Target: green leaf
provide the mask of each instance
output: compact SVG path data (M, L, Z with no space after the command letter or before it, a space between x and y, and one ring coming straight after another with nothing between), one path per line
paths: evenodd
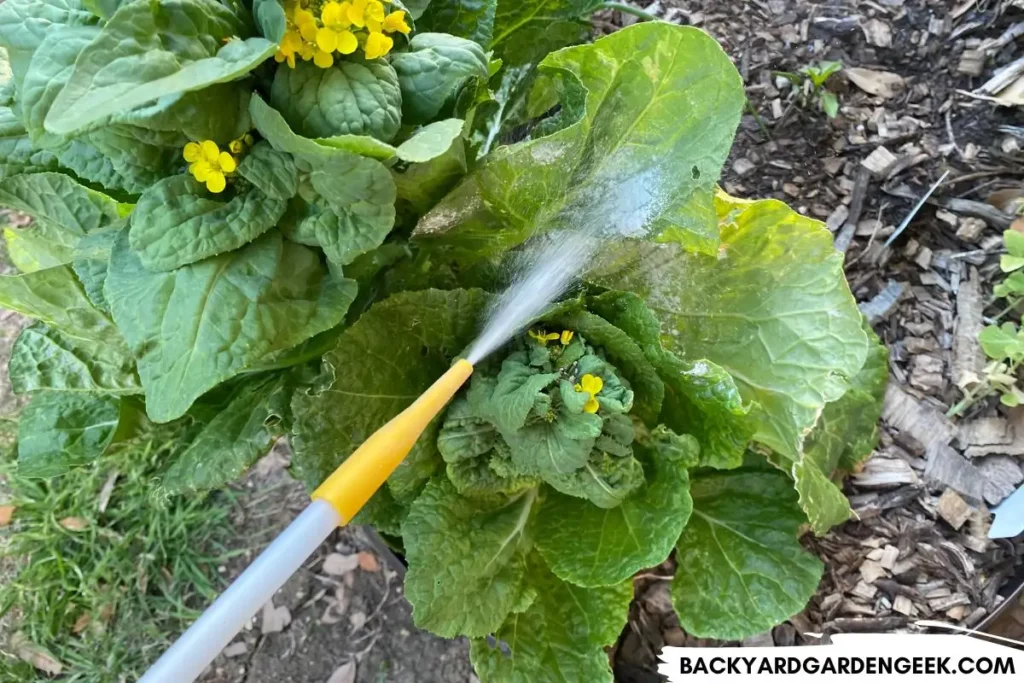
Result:
M72 171L79 177L114 191L140 194L153 184L167 176L179 172L181 168L181 150L187 139L177 132L153 131L134 126L120 125L111 125L79 135L54 151L61 165Z
M14 344L8 367L9 376L15 393L22 394L45 389L66 392L87 392L109 394L142 394L142 388L135 370L135 362L124 343L112 344L81 339L67 335L42 323L36 323L22 330Z
M984 328L978 335L978 340L986 355L995 360L1016 360L1024 358L1024 334L1012 322L1007 322L999 326L991 325Z
M477 501L460 496L450 482L442 477L430 481L413 504L401 528L409 568L405 583L406 596L413 606L413 618L417 626L446 637L461 635L483 637L498 629L519 598L531 544L530 520L534 512L538 493L535 487L503 501Z
M497 55L509 66L537 63L549 53L564 47L584 41L590 31L589 15L601 4L600 0L524 0L520 2L500 2L495 17L494 36L491 45Z
M482 291L473 290L403 292L375 304L341 335L336 348L324 355L324 367L333 383L317 396L299 392L292 403L296 421L293 430L294 468L311 491L368 437L406 407L447 370L454 356L475 338L477 322L489 299ZM431 424L389 481L393 493L402 500L417 494L426 480L443 465L436 446L438 421Z
M103 194L87 189L67 176L57 173L38 173L11 177L0 181L0 205L27 214L40 223L45 223L50 230L59 230L72 235L83 236L87 233L108 227L120 220L115 201Z
M422 32L444 33L471 40L477 43L486 50L489 45L493 32L497 0L433 0L422 16L417 18L417 29Z
M805 521L788 478L779 472L742 470L723 472L705 472L692 478L693 514L677 545L677 572L672 584L672 598L682 626L687 632L699 637L738 640L766 631L802 610L816 589L822 573L822 563L801 548L797 538L798 529Z
M629 27L585 46L570 48L550 55L540 66L544 72L560 80L564 106L580 113L580 119L549 136L494 150L483 165L420 221L413 236L452 248L457 257L471 261L499 253L534 234L558 225L586 225L595 235L612 230L627 235L658 235L670 230L690 248L715 254L718 246L717 227L710 211L693 197L711 192L727 154L745 100L739 75L719 45L701 30L653 22Z
M460 136L464 122L460 119L446 119L428 124L419 130L411 137L397 147L396 154L401 160L411 163L424 163L443 155L452 145L455 140Z
M870 455L877 444L879 436L878 425L888 377L888 351L865 321L864 330L870 340L868 356L863 367L851 381L851 388L838 400L826 405L812 433L808 436L805 448L807 459L815 463L820 471L829 475L838 467L850 471ZM804 505L810 512L813 521L813 505Z
M687 252L675 244L620 243L612 262L591 276L600 285L636 292L658 313L667 349L688 360L705 358L723 368L734 378L744 400L761 406L752 416L757 429L753 438L774 450L802 490L806 487L816 490L817 508L809 511L817 528L846 519L849 510L841 493L804 454L804 441L827 403L837 400L849 388L849 380L863 367L868 347L859 312L842 272L842 256L833 247L831 234L819 222L800 216L777 201L744 202L721 194L718 199L722 242L721 257Z
M62 141L61 137L46 133L43 125L46 116L71 74L76 60L83 49L99 35L101 28L95 25L72 25L68 26L54 26L46 34L32 58L19 89L22 117L26 130L34 143L44 147L53 147Z
M176 145L175 160L180 162L181 147L189 140L212 139L223 147L248 132L252 127L248 112L252 92L250 83L245 80L210 85L200 90L164 96L151 105L120 114L112 119L116 122L154 131L174 132L184 136Z
M705 359L685 361L662 347L660 322L637 295L625 292L610 291L588 300L589 308L624 332L640 346L664 383L665 399L660 419L673 429L692 433L700 445L699 465L725 469L739 466L754 430L753 421L747 418L751 408L745 404L733 379L723 368Z
M63 474L73 467L91 462L100 456L112 440L119 421L119 398L86 393L42 392L35 395L23 411L18 425L18 472L21 477L46 478Z
M297 133L309 137L327 137L344 134L367 135L386 142L395 136L401 124L402 95L396 70L386 60L358 61L345 60L328 69L323 69L310 62L298 62L294 68L278 68L271 88L270 103Z
M255 0L252 4L253 17L262 35L275 44L280 44L287 27L287 19L284 8L279 0Z
M537 548L553 572L561 579L580 586L606 586L625 581L639 570L659 564L667 558L689 518L693 506L690 498L687 465L696 458L699 447L693 437L683 437L681 450L653 452L648 460L647 483L616 507L602 509L585 500L556 493L547 495L538 514L537 529Z
M109 20L121 5L126 4L127 0L83 0L83 5L93 13L105 20Z
M254 185L265 196L274 200L288 200L297 193L297 170L291 156L287 153L276 151L267 141L260 141L247 153L238 166L238 173Z
M81 238L75 234L54 228L49 223L35 223L25 228L4 228L3 233L10 260L21 273L29 273L70 263L74 255L74 247Z
M1008 230L1003 233L1004 243L1010 255L1017 257L1024 257L1024 235L1014 230Z
M186 173L164 179L147 190L141 197L131 217L129 237L131 246L146 269L168 271L245 246L274 227L286 209L286 202L280 199L272 199L256 188L241 192L226 192L222 195L210 193L205 186Z
M0 4L0 43L6 50L16 85L20 85L34 54L49 31L58 26L93 24L98 20L76 0L8 0Z
M444 195L448 193L465 174L467 170L465 144L461 138L456 138L447 150L439 156L424 163L414 163L404 170L392 170L397 192L397 199L407 204L418 214L424 213L434 206Z
M144 268L138 255L130 249L127 231L122 232L114 246L104 291L115 320L136 357L147 400L147 412L153 421L164 422L180 417L200 395L271 354L291 347L339 323L355 295L355 282L325 271L315 251L283 240L277 231L271 231L243 248L168 272L153 272Z
M1008 273L1024 267L1024 256L1016 256L1008 254L1005 254L1000 257L1000 269L1004 272Z
M613 677L605 647L614 644L627 620L630 602L633 596L632 582L628 581L601 588L583 588L561 581L534 560L526 583L535 597L525 610L511 614L495 635L495 639L507 646L509 653L504 652L504 646L493 647L484 639L472 639L470 655L474 668L483 683L612 683Z
M0 277L0 307L9 309L40 321L78 339L123 346L124 342L111 320L93 305L69 266L64 265L21 275Z
M0 180L19 174L57 170L57 159L51 151L36 148L29 138L18 115L9 106L0 106ZM3 3L0 8L7 4Z
M488 60L481 47L472 41L441 33L418 33L410 40L409 51L393 53L391 59L401 90L402 118L405 123L425 123L435 118L467 79L474 77L486 79L488 75Z
M101 232L91 233L79 241L75 250L72 266L76 275L83 285L87 297L97 308L109 314L109 308L103 291L107 273L111 250L119 232L117 229Z
M820 100L823 112L830 118L835 118L838 113L839 107L839 102L837 97L834 93L827 91L823 91L820 96Z
M120 7L103 28L99 36L83 50L66 85L54 102L45 122L48 132L68 135L110 115L129 110L166 95L197 90L216 83L231 81L245 74L273 54L277 46L264 38L237 39L247 32L245 24L228 8L214 0L136 0Z
M221 487L235 480L269 450L286 429L292 390L285 374L264 376L241 384L235 389L223 410L205 425L186 450L176 458L161 479L161 488L172 494L206 491Z
M401 3L395 2L394 4L405 8L409 13L413 19L418 19L425 11L430 4L432 0L405 0Z

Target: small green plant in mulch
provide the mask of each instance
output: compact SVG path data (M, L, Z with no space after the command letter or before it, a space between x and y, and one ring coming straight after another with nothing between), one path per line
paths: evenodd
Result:
M44 673L63 674L63 679L79 683L136 680L222 587L217 570L232 554L225 548L231 533L229 495L223 494L204 497L176 497L166 501L153 494L153 480L163 472L177 436L176 430L157 427L126 442L106 456L67 475L46 479L20 477L12 458L5 453L0 468L6 480L0 501L11 520L0 532L0 564L11 574L0 582L0 611L6 621L0 651L0 680L11 683L41 680Z
M831 76L843 69L842 61L823 61L818 63L804 66L797 72L774 72L776 76L781 76L790 82L796 94L797 101L802 108L807 109L816 106L830 118L835 118L838 113L839 101L836 94L827 89L826 85Z

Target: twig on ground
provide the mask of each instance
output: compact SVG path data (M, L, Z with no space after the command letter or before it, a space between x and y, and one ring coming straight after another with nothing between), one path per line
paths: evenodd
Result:
M847 251L855 233L863 208L871 176L871 172L863 166L859 166L852 195L848 217L843 227L835 239L835 248L843 254Z

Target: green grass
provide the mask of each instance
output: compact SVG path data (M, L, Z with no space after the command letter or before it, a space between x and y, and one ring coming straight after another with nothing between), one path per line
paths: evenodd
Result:
M233 555L225 548L232 535L230 494L164 499L154 494L154 482L167 464L177 433L159 426L123 444L96 463L51 480L20 479L10 456L5 456L0 469L7 477L7 496L16 508L12 525L0 531L0 561L19 568L13 578L0 586L0 613L7 613L19 635L63 663L62 681L109 683L136 680L223 586L216 569ZM0 648L0 681L12 683L52 679L28 664L19 660L9 645ZM100 491L113 472L119 473L105 512L99 512ZM85 529L75 532L60 523L69 517L86 521ZM80 627L88 614L89 625L74 634L76 621Z

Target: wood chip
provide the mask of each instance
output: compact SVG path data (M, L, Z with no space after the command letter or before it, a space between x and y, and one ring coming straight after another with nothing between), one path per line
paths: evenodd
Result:
M291 623L291 614L287 607L283 605L275 607L272 600L263 605L261 617L261 633L264 635L281 632Z
M869 171L877 178L884 178L887 174L890 168L897 162L898 158L883 145L879 145L860 164Z
M913 603L909 598L903 595L897 595L894 600L892 609L894 611L907 616L912 616L915 611Z
M16 506L10 505L0 505L0 527L4 527L9 525L16 510Z
M859 566L859 571L864 581L872 583L878 579L886 576L887 572L879 563L872 560L866 560Z
M342 576L356 569L360 564L360 559L358 554L343 555L338 553L330 553L325 558L321 568L327 574L335 576Z
M968 243L973 244L977 243L983 234L987 226L984 220L974 217L965 217L961 222L959 227L956 232L956 237Z
M877 47L888 48L892 46L892 30L888 24L878 19L871 19L862 24L862 29L868 43Z
M891 72L851 67L842 71L850 81L859 88L872 95L885 98L895 97L905 89L905 80L900 76Z
M987 479L984 489L984 498L987 503L994 506L1001 502L1016 490L1018 485L1024 480L1024 474L1015 459L1004 455L993 455L973 461L975 465Z
M834 233L841 228L846 221L849 215L849 209L843 204L839 204L829 215L826 220L826 226L830 231Z
M969 605L971 602L969 597L961 593L957 593L949 596L935 599L929 599L928 604L930 608L936 611L942 612L959 605Z
M958 73L974 77L981 76L984 70L986 58L985 52L981 50L965 50L961 56L957 69Z
M883 418L894 428L905 432L923 444L926 451L938 445L947 445L958 431L941 412L907 393L894 382L890 382L887 387L883 405Z
M870 323L875 323L888 317L896 307L904 291L904 285L895 281L889 281L886 287L868 302L858 304L858 308Z
M966 605L958 605L946 611L946 616L953 621L960 621L966 617L971 609Z
M939 516L943 519L955 530L959 530L970 517L975 510L964 501L962 497L952 489L946 489L940 497L938 503L937 509Z
M937 444L929 449L927 455L927 466L924 473L926 479L943 486L951 488L958 492L970 504L980 504L983 498L986 479L982 473L960 454L945 444Z
M88 520L78 517L67 517L60 520L58 524L65 529L71 531L81 531L85 529L89 526Z
M874 599L878 592L878 590L875 586L871 585L863 580L860 580L850 592L853 596L864 599L866 601L870 601Z
M358 564L361 569L368 572L378 572L380 569L380 565L376 556L369 552L365 551L358 553Z
M915 485L920 484L920 479L908 463L901 458L892 458L876 455L867 461L861 471L852 475L853 481L858 487L867 488L889 488L908 484Z
M225 647L221 654L228 658L234 658L246 654L248 651L248 645L243 641L237 641L239 642L232 643Z
M877 560L883 568L891 571L895 566L900 554L899 550L896 546L890 545L886 545L882 552L881 558Z
M962 389L978 380L985 364L985 358L978 342L978 335L983 327L983 311L985 304L980 287L980 278L977 269L972 267L969 279L961 283L956 300L957 315L954 322L952 377L955 384Z
M336 669L328 679L326 683L354 683L356 679L357 669L357 665L355 660L350 660Z

